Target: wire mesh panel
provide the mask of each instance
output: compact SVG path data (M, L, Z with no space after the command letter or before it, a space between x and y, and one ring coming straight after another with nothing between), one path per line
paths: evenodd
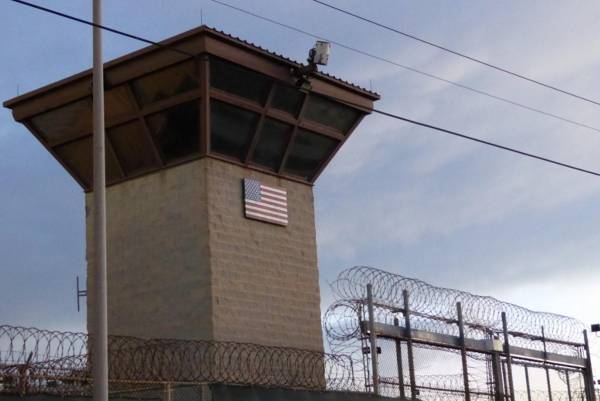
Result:
M393 397L399 397L401 391L399 386L403 386L409 381L406 379L408 372L406 357L406 349L398 342L388 339L383 339L377 343L380 351L379 358L379 375L380 391L382 395ZM404 390L409 392L409 389Z
M494 399L494 380L491 369L492 359L490 355L473 352L467 352L467 367L469 391L471 400L489 401Z
M464 400L464 381L461 357L457 351L446 348L429 346L415 345L413 353L414 357L415 381L415 396L419 398L428 400L437 399L460 400Z
M515 389L515 401L536 401L541 400L564 401L580 401L587 400L585 389L585 381L584 374L581 370L549 364L537 363L516 360L513 364L513 378Z

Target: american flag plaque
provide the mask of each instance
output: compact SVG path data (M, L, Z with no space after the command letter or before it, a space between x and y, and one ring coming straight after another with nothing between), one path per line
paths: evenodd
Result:
M287 226L288 222L287 191L282 188L273 187L262 184L259 180L245 178L243 181L244 197L244 210L246 218L258 220L284 226Z

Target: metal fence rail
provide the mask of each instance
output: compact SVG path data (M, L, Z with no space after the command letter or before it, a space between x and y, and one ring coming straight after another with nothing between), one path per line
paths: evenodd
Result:
M431 401L440 399L453 400L535 401L540 398L549 401L595 401L594 387L588 339L582 323L570 317L549 313L537 312L509 303L456 290L436 287L415 279L408 278L370 267L360 266L343 271L332 285L336 299L325 315L325 329L332 352L350 354L358 369L363 370L362 381L367 390L384 395Z

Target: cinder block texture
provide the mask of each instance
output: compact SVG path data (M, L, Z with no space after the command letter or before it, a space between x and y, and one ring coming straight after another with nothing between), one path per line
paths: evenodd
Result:
M317 264L313 192L310 186L261 173L219 160L204 158L107 188L109 330L110 334L131 335L148 338L208 339L245 342L319 350L323 349L320 320L320 300ZM285 188L288 193L289 225L284 227L244 218L242 178L255 178L268 185ZM92 194L87 194L88 316L92 317L93 287L93 231ZM88 318L88 329L92 334L93 328Z
M107 188L108 297L109 335L128 335L149 338L212 339L212 303L208 240L206 184L205 174L199 162L192 162ZM93 276L93 193L86 196L87 224L88 297L88 332L93 333L91 322L94 295Z
M213 298L214 335L216 339L257 343L317 350L323 350L320 320L320 298L318 278L313 193L310 186L248 170L242 167L206 158L207 167L208 219L209 243L211 262ZM268 185L287 189L289 222L287 227L246 219L243 212L243 194L241 180L246 177L254 178Z

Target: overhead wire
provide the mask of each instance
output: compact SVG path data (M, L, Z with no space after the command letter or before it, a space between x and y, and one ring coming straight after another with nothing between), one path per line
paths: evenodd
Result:
M360 20L422 43L479 64L532 83L575 98L587 102L600 106L600 102L577 94L550 84L545 83L536 79L528 77L522 74L512 71L507 68L498 66L480 59L435 43L417 36L413 34L407 33L398 29L374 20L365 17L353 12L341 8L320 0L312 0L313 2Z
M516 148L510 147L462 133L405 117L389 112L370 107L369 111L391 118L447 134L489 146L523 156L545 162L565 168L584 173L596 176L600 176L600 172L594 171L558 161L542 156L520 150ZM107 27L103 25L98 24L54 10L22 0L10 0L12 1L27 6L84 24L92 26L120 35L159 47L187 55L191 57L195 57L198 55L185 51L181 50L173 46L154 41L116 29ZM325 96L332 100L363 109L364 106L329 96ZM217 0L211 0L211 1L224 4Z
M373 112L379 114L416 125L434 130L465 139L517 154L563 167L596 176L600 176L600 173L565 163L524 151L475 137L422 122L414 120L377 109L373 109Z
M345 44L320 35L317 35L296 27L261 15L240 7L235 6L220 0L210 0L210 1L259 19L316 39L327 41L337 46L364 56L381 61L405 70L433 79L437 80L462 89L500 101L520 108L556 119L573 125L600 133L600 128L595 127L587 124L524 104L505 97L500 96L466 85L405 65L384 57Z
M503 145L456 131L451 130L427 123L405 117L376 108L370 108L369 110L374 113L422 127L454 136L464 139L482 144L513 153L566 168L580 172L590 174L596 176L600 176L600 172L590 170L554 160L546 157L520 150L516 148ZM358 108L363 108L365 107L355 103L330 96L318 94L331 100Z
M46 7L22 0L10 0L16 3L23 5L58 16L94 27L102 29L106 31L126 37L152 45L162 47L167 47L159 42L154 41L113 28L103 25L97 24L91 21L87 20ZM169 47L170 50L184 55L195 57L196 55L174 47Z
M301 29L263 16L242 8L217 0L209 0L215 3L222 5L254 17L320 40L326 40L335 45L350 51L384 62L420 75L446 83L514 106L549 117L583 128L600 133L600 128L595 127L575 120L552 113L503 97L434 75L406 65L401 64L387 58L379 56L325 37L311 33ZM165 48L169 48L172 51L192 57L196 57L196 55L171 46L166 46L157 42L113 28L103 25L99 25L87 20L64 13L42 6L23 0L10 0L16 3L27 6L71 20L95 27L101 28L109 32L123 36L149 44Z

